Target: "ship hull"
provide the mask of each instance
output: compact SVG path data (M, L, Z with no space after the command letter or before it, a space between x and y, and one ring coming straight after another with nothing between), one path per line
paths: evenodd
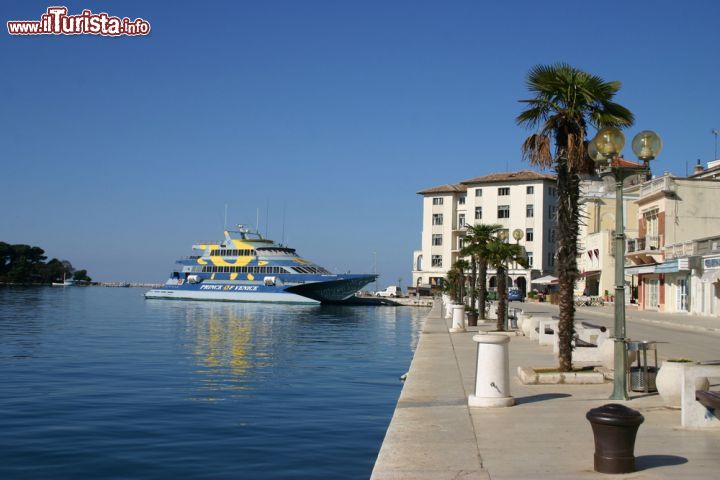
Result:
M360 289L375 279L375 275L352 275L348 274L322 277L322 281L307 281L296 284L265 285L260 283L225 281L216 282L204 281L197 283L189 283L171 279L161 288L153 289L145 293L145 297L149 299L174 299L249 302L289 303L294 304L317 304L325 302L338 302L351 297Z
M148 291L144 296L149 299L203 300L216 301L271 303L306 304L316 305L320 303L319 301L298 295L281 291L243 291L221 290L205 290L186 288L161 288Z

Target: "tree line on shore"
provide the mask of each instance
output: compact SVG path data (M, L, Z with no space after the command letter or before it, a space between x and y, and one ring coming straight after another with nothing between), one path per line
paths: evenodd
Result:
M4 242L0 242L0 283L37 284L47 284L65 279L73 279L80 282L90 282L91 280L85 269L75 270L70 261L53 258L48 261L44 250L40 247L21 244L12 245Z

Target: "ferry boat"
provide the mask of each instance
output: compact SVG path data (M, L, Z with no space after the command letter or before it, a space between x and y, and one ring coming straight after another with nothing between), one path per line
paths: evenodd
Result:
M177 267L163 286L146 292L145 297L149 299L175 299L314 304L340 302L351 297L363 287L377 278L376 274L334 274L314 263L297 255L296 250L264 238L257 232L251 232L240 224L237 231L224 230L225 240L220 242L198 242L191 247L197 254L176 261Z

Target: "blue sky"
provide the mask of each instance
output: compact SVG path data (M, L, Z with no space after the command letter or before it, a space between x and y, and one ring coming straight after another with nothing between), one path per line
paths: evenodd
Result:
M188 254L193 241L221 236L224 206L228 204L230 222L254 224L258 207L263 220L269 202L269 236L281 238L283 203L286 207L285 239L305 256L335 271L370 272L375 251L382 285L410 282L411 252L420 246L421 189L497 171L524 168L519 147L527 133L513 122L526 95L525 75L534 64L564 61L624 85L617 99L636 114L636 125L627 132L628 139L641 129L655 129L666 144L653 169L682 175L697 159L710 160L714 153L713 128L720 128L718 2L602 2L483 2L354 1L112 2L4 2L0 7L3 20L38 19L48 5L65 4L72 15L85 8L150 21L153 31L148 37L110 38L87 36L0 37L0 146L0 185L4 200L0 215L0 241L41 245L50 255L67 259L99 280L164 281L177 257Z

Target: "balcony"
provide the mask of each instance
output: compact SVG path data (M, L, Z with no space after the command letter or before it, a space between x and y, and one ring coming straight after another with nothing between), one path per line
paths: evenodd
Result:
M662 177L654 179L643 184L640 187L639 195L641 199L660 193L672 193L675 189L675 185L673 179L667 175Z
M659 263L663 261L664 255L662 250L663 240L663 235L647 236L641 238L629 239L626 240L626 256L636 264Z
M679 243L678 244L666 245L663 248L666 259L671 259L696 255L698 254L698 246L697 242L693 241Z

